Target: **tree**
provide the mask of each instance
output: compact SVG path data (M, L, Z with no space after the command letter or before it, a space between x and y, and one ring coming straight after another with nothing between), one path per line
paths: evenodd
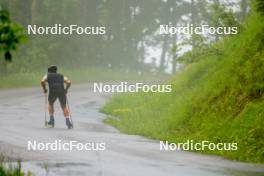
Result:
M3 69L1 69L5 74L6 70L6 62L11 62L12 60L12 58L11 51L16 49L18 44L20 43L25 36L23 33L23 29L20 25L13 23L12 22L10 18L9 12L7 10L1 9L0 12L0 52L4 52L4 57L5 61L4 62L3 61L4 65Z
M241 0L240 5L241 11L240 9L240 14L239 15L241 23L243 21L244 21L248 11L249 3L248 5L248 0Z
M257 11L259 11L263 16L264 14L264 1L262 0L256 0Z
M177 35L175 35L174 39L174 43L172 49L171 47L172 59L172 73L175 73L176 71L177 60L178 54L177 56L178 48L177 39Z
M215 27L222 26L234 26L239 27L240 25L237 21L234 16L234 14L230 9L228 12L224 5L220 4L219 0L215 0L215 1L211 6L211 13L210 11L211 20L210 25ZM221 36L219 34L215 34L215 41L217 41L219 40Z

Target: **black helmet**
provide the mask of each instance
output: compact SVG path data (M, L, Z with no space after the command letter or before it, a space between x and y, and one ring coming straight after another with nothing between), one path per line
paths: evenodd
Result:
M57 66L53 65L49 67L48 68L48 73L56 73L57 71Z

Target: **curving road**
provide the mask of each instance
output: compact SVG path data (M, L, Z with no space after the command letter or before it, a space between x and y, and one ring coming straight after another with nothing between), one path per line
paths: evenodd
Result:
M220 157L202 155L197 153L178 151L159 151L159 142L138 136L122 134L115 129L103 123L103 119L107 117L98 110L105 102L110 95L97 94L93 93L90 84L72 87L69 97L72 112L74 120L75 128L71 130L66 129L64 119L57 103L55 116L56 120L56 127L53 129L44 128L44 98L39 88L9 89L0 89L0 151L10 158L21 158L23 162L22 165L25 170L31 170L35 175L64 176L70 175L77 176L87 175L92 176L184 176L202 175L200 176L253 176L264 175L264 165L258 165L248 164L226 160ZM27 151L27 142L35 140L41 142L53 142L56 140L60 140L64 142L77 141L82 143L93 142L106 142L106 151Z

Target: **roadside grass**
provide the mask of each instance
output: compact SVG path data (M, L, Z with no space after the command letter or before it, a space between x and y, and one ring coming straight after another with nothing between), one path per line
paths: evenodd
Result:
M216 44L217 49L223 54L209 54L198 62L190 65L181 72L173 76L167 83L173 85L173 91L169 93L129 93L116 95L100 110L116 118L109 117L106 122L116 127L124 133L142 135L150 138L177 143L193 140L194 142L209 141L213 143L237 143L239 149L235 150L212 150L206 149L200 152L219 155L228 158L236 160L258 163L264 163L264 84L263 80L264 70L264 37L263 33L264 25L260 16L254 14L248 21L239 35L232 37L228 37Z
M115 69L90 68L84 69L72 69L72 70L64 68L60 68L62 69L59 69L59 73L63 73L65 76L69 77L74 84L85 83L87 83L93 81L117 81L126 80L130 81L143 80L150 80L165 79L163 78L167 76L166 75L162 75L158 76L151 73L143 73L139 74L136 72L129 72L129 73L121 70ZM39 86L41 78L44 76L45 72L37 71L33 72L25 73L15 73L0 77L0 88L22 87Z
M0 176L32 176L32 173L30 172L25 173L22 169L21 166L21 161L17 161L17 163L11 162L7 162L4 156L2 155L0 155Z

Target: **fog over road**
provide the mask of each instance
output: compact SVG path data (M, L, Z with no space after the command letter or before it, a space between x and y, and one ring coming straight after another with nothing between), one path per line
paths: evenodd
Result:
M6 155L12 158L21 158L23 161L23 166L25 170L29 169L36 175L46 175L46 166L49 176L64 176L69 175L80 176L84 175L95 176L172 176L179 175L190 176L194 175L209 176L220 176L224 175L229 176L264 175L264 165L258 165L248 164L227 160L220 157L198 154L198 153L178 151L159 151L159 141L152 140L139 136L122 134L117 130L110 126L103 123L103 119L107 116L99 112L99 108L105 103L109 96L98 93L93 93L91 85L82 85L80 86L73 86L69 93L69 99L74 122L74 130L68 130L58 102L56 102L55 123L55 129L44 127L44 96L41 91L41 88L5 89L0 90L0 150ZM53 142L56 140L62 140L63 142L76 141L83 143L92 142L106 142L106 151L27 151L27 142L29 141L35 140L39 142Z

